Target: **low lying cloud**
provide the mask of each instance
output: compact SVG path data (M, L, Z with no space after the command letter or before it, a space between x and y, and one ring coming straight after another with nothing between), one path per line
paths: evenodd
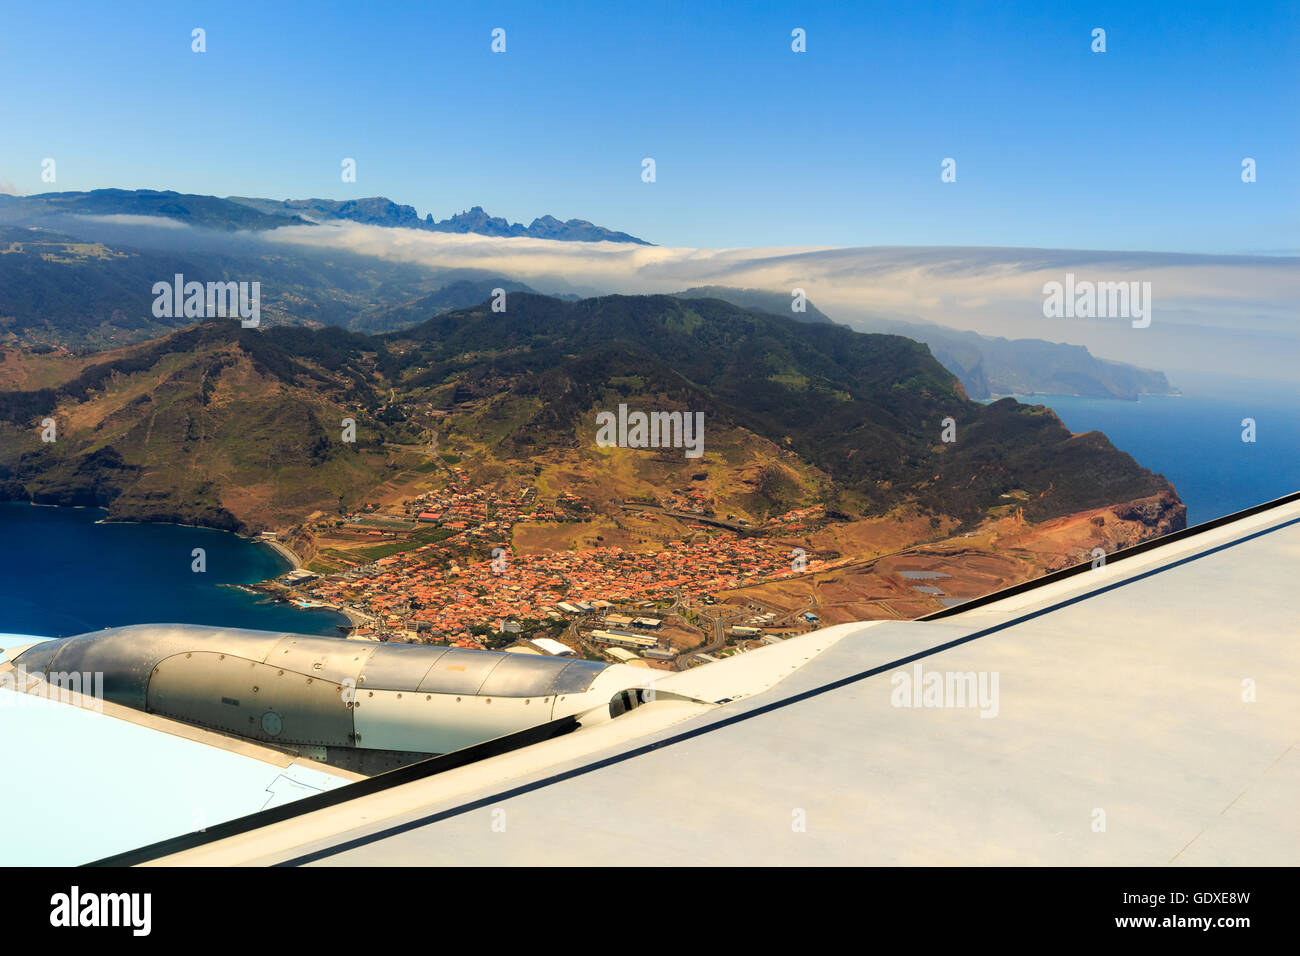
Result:
M1300 258L1002 248L922 247L703 249L446 234L347 223L283 228L262 234L267 240L330 248L438 268L487 270L525 282L545 291L572 287L604 293L672 292L699 285L723 285L781 291L802 288L815 304L837 321L862 328L881 318L934 323L987 335L1044 339L1087 346L1100 356L1166 370L1218 371L1296 379L1300 361ZM1153 322L1141 330L1116 319L1046 318L1043 313L1044 284L1063 281L1067 273L1095 282L1151 282Z
M111 214L97 215L76 213L68 214L68 218L97 223L125 226L156 227L194 231L194 227L187 223L169 217L128 214Z

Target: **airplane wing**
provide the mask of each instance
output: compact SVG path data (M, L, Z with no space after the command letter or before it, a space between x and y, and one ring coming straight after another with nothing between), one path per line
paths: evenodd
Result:
M558 736L526 730L193 834L115 856L109 862L171 865L690 864L1294 864L1300 857L1300 644L1293 575L1300 564L1300 494L1114 554L1104 566L1072 568L918 621L843 624L614 693L609 705L559 718Z
M23 692L8 656L44 643L43 639L0 633L0 730L12 756L21 751L21 769L8 773L0 793L0 809L11 824L37 814L51 826L10 826L0 846L0 864L45 866L76 865L182 833L201 831L212 825L363 779L360 775L149 714L143 714L95 697L93 677L74 687L63 685L55 694Z

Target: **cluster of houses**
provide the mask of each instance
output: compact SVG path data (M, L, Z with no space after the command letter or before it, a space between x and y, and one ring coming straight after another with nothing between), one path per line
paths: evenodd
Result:
M793 573L785 551L756 539L719 535L689 543L676 541L660 552L631 552L615 546L514 556L504 550L494 559L458 563L445 546L451 541L400 552L343 574L304 583L302 589L319 601L351 604L371 614L384 630L406 630L474 643L470 627L503 619L558 619L606 610L614 605L665 599L679 592L690 597Z
M357 629L356 635L398 640L431 639L466 647L483 646L475 631L522 620L557 621L603 613L602 625L589 635L594 642L632 650L666 652L644 638L651 619L612 613L615 607L656 601L679 595L689 600L738 586L790 576L812 568L793 565L788 551L757 538L715 533L701 525L690 542L672 541L660 552L634 552L615 547L521 555L509 553L513 526L522 521L567 521L591 513L591 505L573 494L561 493L552 505L539 501L537 489L529 484L511 492L470 486L462 469L452 468L455 479L448 488L418 495L394 519L444 528L454 533L443 540L403 551L318 579L303 571L286 580L300 601L353 608L372 622ZM711 511L713 501L700 490L674 488L660 504L674 510L699 514ZM824 517L823 509L815 507L790 512L766 523L774 530L790 533Z
M824 520L826 516L824 507L818 505L805 508L792 510L773 517L763 526L763 530L790 533L798 531L810 530L815 524Z
M686 513L701 514L713 513L714 500L701 490L685 488L687 489L673 489L659 500L660 505L669 510Z
M508 533L513 524L522 521L560 521L583 504L579 499L561 495L554 508L538 503L536 487L528 486L513 494L503 494L484 488L466 489L423 493L408 505L408 511L417 521L465 531L479 537L489 536L491 532Z

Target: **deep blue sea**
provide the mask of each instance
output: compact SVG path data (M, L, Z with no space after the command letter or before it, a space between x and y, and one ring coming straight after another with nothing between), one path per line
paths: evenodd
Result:
M1046 395L1016 396L1019 401L1050 406L1072 432L1100 430L1120 449L1132 455L1140 464L1170 479L1188 509L1188 525L1198 524L1300 490L1300 385L1204 375L1169 375L1171 382L1184 392L1181 396L1144 396L1135 402ZM1256 420L1256 442L1242 442L1242 419Z
M137 623L170 622L218 625L340 636L335 625L348 623L344 616L325 610L304 610L221 584L251 584L286 571L290 564L273 548L224 532L173 525L99 523L106 513L98 509L42 507L16 503L0 503L0 632L62 637L105 627ZM191 571L193 549L205 549L206 573Z

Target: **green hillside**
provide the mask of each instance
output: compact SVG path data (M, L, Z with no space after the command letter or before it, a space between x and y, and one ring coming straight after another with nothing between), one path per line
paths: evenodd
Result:
M335 328L276 327L252 330L218 319L103 357L88 357L56 383L48 367L38 377L48 388L0 391L0 491L5 497L109 506L114 515L242 528L278 526L362 500L394 475L430 463L426 446L435 428L451 448L499 471L566 460L601 468L595 444L595 415L623 404L639 410L700 412L706 423L705 451L719 461L765 446L772 464L751 487L733 489L750 510L812 493L837 511L874 515L911 501L934 513L972 522L1014 498L1034 520L1153 495L1170 487L1096 433L1072 436L1049 410L1006 400L987 406L971 401L925 346L899 336L859 334L841 326L803 324L710 299L685 300L669 296L612 296L570 302L516 291L501 314L484 305L437 315L406 331L372 337ZM50 416L59 424L56 443L40 441L40 422ZM356 421L356 443L341 440L343 418ZM14 353L38 371L50 357ZM956 442L940 440L946 418L954 420ZM645 493L668 473L644 471Z

